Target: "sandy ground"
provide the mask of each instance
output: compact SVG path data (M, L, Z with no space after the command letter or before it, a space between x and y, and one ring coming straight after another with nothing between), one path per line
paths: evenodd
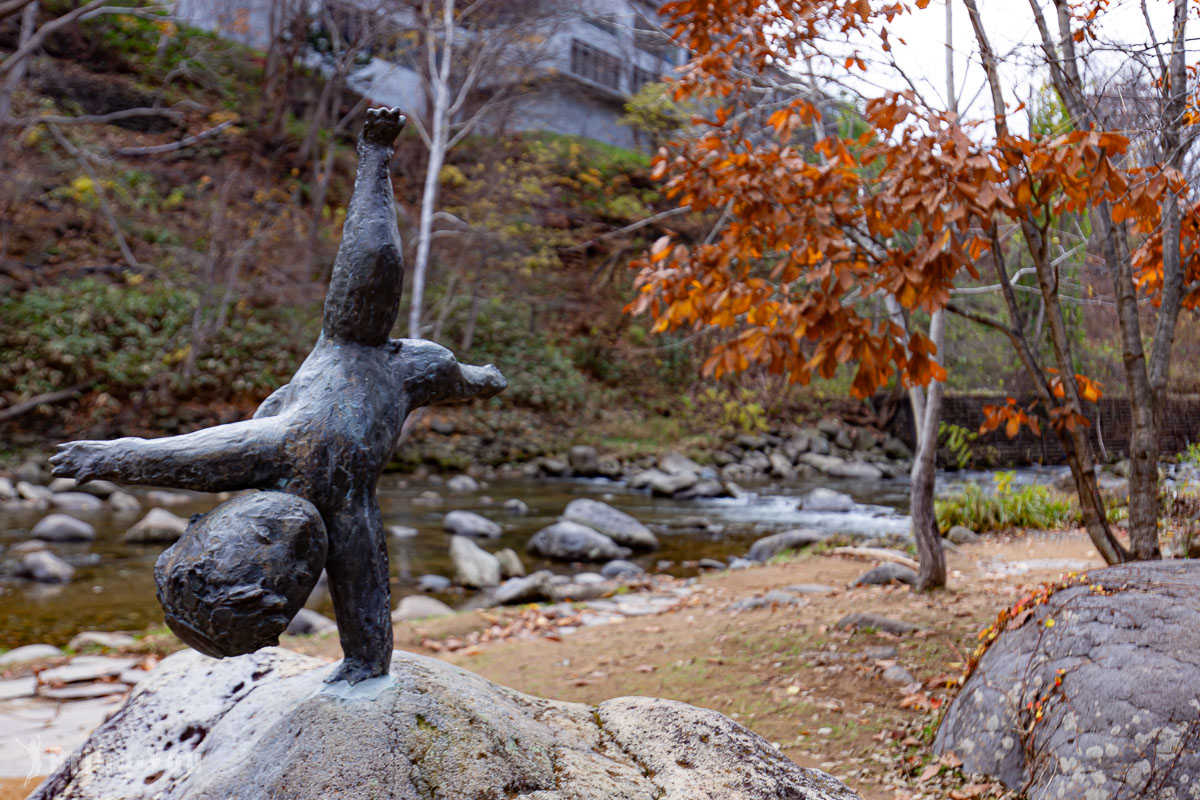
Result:
M807 555L784 563L705 576L695 591L664 614L623 619L561 636L505 623L518 618L522 611L465 612L449 618L396 625L397 647L439 656L523 692L557 699L593 703L621 695L652 695L684 701L723 712L770 740L799 765L821 768L841 778L867 800L897 800L922 797L999 797L1001 789L948 770L931 778L929 743L940 706L945 703L980 630L1032 587L1073 570L1103 566L1085 535L1078 531L1059 534L1029 534L992 539L949 553L950 587L943 591L918 596L904 586L846 588L874 563L831 555ZM825 584L837 588L830 594L800 594L801 603L738 611L730 608L736 601L795 584ZM836 622L851 612L870 612L920 625L924 630L902 637L871 629L851 632L836 629ZM332 659L340 655L336 636L288 638L284 646ZM0 778L0 800L24 798L38 781ZM471 645L483 631L514 628L508 637ZM884 678L883 672L894 665L908 671L911 682ZM51 754L76 741L56 742L50 734L39 742ZM170 650L171 643L149 639L146 647Z

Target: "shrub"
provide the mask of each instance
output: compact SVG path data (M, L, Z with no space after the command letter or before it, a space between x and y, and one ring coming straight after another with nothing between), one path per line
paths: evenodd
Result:
M1045 486L1032 484L1016 488L1012 485L1015 471L996 474L996 487L994 492L989 492L977 482L972 481L964 486L962 492L935 502L938 526L943 532L956 525L961 525L977 532L1000 530L1017 527L1044 529L1060 528L1074 523L1079 514L1072 500L1054 494Z

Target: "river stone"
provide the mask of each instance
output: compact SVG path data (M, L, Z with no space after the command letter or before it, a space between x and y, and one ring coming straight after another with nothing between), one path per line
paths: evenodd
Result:
M893 619L878 614L856 612L844 616L836 623L835 627L841 629L848 629L852 630L869 628L897 635L903 635L915 632L922 628L918 625L905 621Z
M144 518L127 530L124 536L124 541L128 543L150 543L175 542L183 535L188 526L188 520L162 508L152 508Z
M455 535L485 538L496 538L502 535L502 529L498 524L474 512L459 510L455 510L446 514L443 519L443 529Z
M591 528L607 536L618 544L638 550L656 550L659 544L654 534L642 523L630 515L603 502L586 498L579 498L569 502L562 514L562 518Z
M642 489L649 488L654 481L663 478L668 477L668 474L655 468L651 468L639 472L634 475L626 482L630 489Z
M36 484L40 484L43 479L43 470L41 465L36 461L30 459L24 461L13 470L13 476L16 481Z
M0 500L15 500L19 497L14 484L9 478L0 475Z
M75 573L75 569L65 561L52 553L44 550L27 553L23 556L19 571L20 575L41 583L68 583Z
M311 609L301 608L288 624L285 632L290 635L312 635L336 629L336 622L329 618Z
M188 650L169 656L133 690L127 703L31 795L31 800L200 799L255 800L266 797L310 800L340 797L549 800L692 800L855 800L857 795L825 773L796 766L762 738L717 712L657 698L621 697L593 706L540 699L501 687L463 669L426 656L395 651L390 674L352 687L323 683L335 667L313 658L274 648L241 658L214 661Z
M1134 563L1089 571L1079 585L1053 592L1045 604L1031 606L1031 614L998 635L948 709L933 744L939 753L954 751L964 761L963 771L991 775L1011 788L1021 787L1031 797L1159 798L1195 796L1200 767L1200 749L1197 742L1195 685L1200 677L1200 564L1190 559ZM1043 719L1034 726L1027 704L1042 702Z
M42 541L68 542L73 541L90 541L95 539L96 532L93 526L88 523L60 513L53 513L39 520L31 531L31 536Z
M570 471L570 465L564 460L556 458L543 457L538 460L538 464L542 472L547 475L555 477L559 477L567 475Z
M528 514L530 510L528 505L523 501L517 498L511 498L503 502L502 506L506 512L518 516L523 516Z
M109 649L117 649L136 645L136 640L132 635L115 632L91 631L83 631L73 636L68 645L71 650L80 651L90 647L99 647Z
M611 479L615 479L621 476L622 472L622 467L620 462L617 458L610 456L599 457L597 464L597 472L600 476Z
M567 561L607 561L628 556L631 551L627 548L620 546L609 537L589 527L570 521L561 521L539 530L530 540L526 548L531 552L546 558Z
M62 652L59 648L46 644L33 644L12 649L0 655L0 666L7 666L13 664L31 661L62 657Z
M120 491L120 487L115 483L104 480L90 480L82 485L77 485L75 491L89 494L104 500L108 499L116 492Z
M452 493L469 493L479 491L480 487L477 481L469 475L464 474L460 474L452 477L445 482L445 488Z
M463 586L482 588L497 586L500 582L500 564L496 557L481 548L470 539L463 536L455 535L451 537L449 550L450 556L455 568L455 582Z
M568 450L568 462L573 473L578 476L591 477L599 474L598 455L594 447L584 445L575 445Z
M776 452L769 456L770 471L773 476L782 480L793 480L796 476L796 472L790 459L783 454Z
M945 535L945 538L956 545L960 545L976 543L980 541L981 537L970 529L960 525L957 525L950 528Z
M895 582L905 583L911 586L916 586L919 579L917 572L906 566L894 563L886 563L875 567L862 575L854 581L854 586L865 585L883 585Z
M51 506L59 510L80 513L93 513L102 509L104 505L102 500L92 495L80 492L71 492L52 493L48 498Z
M114 492L107 498L107 502L114 512L119 513L135 513L141 510L141 502L132 494L119 490Z
M764 562L786 551L796 550L822 542L829 538L829 534L824 532L805 529L796 529L761 538L754 542L746 556L749 561Z
M912 450L901 440L893 436L889 436L884 440L883 447L883 452L890 458L894 460L904 460L912 457Z
M651 479L649 487L654 495L672 496L695 485L700 481L698 473L684 472L670 474L660 473Z
M151 490L145 494L147 503L156 506L172 506L185 505L193 502L192 496L179 492L164 490Z
M53 493L47 488L27 481L18 481L15 488L18 495L23 499L31 501L48 500Z
M644 574L644 569L637 564L626 560L618 559L606 563L601 569L601 575L606 578L611 579L634 577Z
M552 598L554 591L552 580L555 576L550 570L539 570L527 576L510 578L503 583L493 592L490 599L495 605L505 605L532 602Z
M877 480L883 477L883 473L879 468L867 463L848 461L839 457L830 455L821 455L814 452L809 452L799 456L799 461L833 477L870 480Z
M434 598L421 595L409 595L402 598L397 608L392 614L393 622L416 620L451 615L455 612L450 606Z
M675 497L681 499L714 498L731 496L725 484L718 480L712 479L703 479L688 488L677 493Z
M702 468L693 460L675 451L668 451L659 458L657 464L658 469L670 475L689 474L700 474Z
M419 590L425 592L444 592L450 590L453 584L451 580L445 576L433 574L426 574L416 578L416 585Z
M759 451L753 450L748 452L742 457L741 464L750 469L756 472L768 472L771 468L771 462L769 456Z
M518 554L511 548L505 548L498 551L494 554L501 566L501 574L503 578L521 577L526 575L526 569Z
M419 534L419 530L413 527L398 525L387 525L384 529L389 538L402 541L410 540L416 538Z
M855 504L853 498L846 494L822 487L814 489L802 499L800 506L802 510L816 512L834 512L839 513L852 511Z

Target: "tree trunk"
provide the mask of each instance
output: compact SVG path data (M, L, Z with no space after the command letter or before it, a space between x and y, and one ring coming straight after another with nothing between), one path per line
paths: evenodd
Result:
M431 70L431 110L429 132L429 155L422 196L418 232L417 250L412 272L412 292L409 319L409 338L420 339L423 298L429 261L433 218L438 198L440 174L445 158L449 136L447 114L450 102L449 89L450 69L453 52L454 18L454 2L443 0L443 17L440 59L436 71ZM426 39L431 43L440 38L430 34Z
M0 87L0 120L7 119L11 116L12 97L24 78L31 57L26 57L15 65ZM35 27L39 3L31 2L22 10L21 24L18 49L26 45L32 37Z
M918 445L912 468L910 496L913 535L916 542L920 567L917 588L921 591L945 586L946 580L945 556L936 520L934 502L938 432L944 385L935 380L930 382L925 399L923 417L917 419L917 435ZM937 347L939 361L944 359L943 348L944 311L939 310L933 314L930 328L931 338Z

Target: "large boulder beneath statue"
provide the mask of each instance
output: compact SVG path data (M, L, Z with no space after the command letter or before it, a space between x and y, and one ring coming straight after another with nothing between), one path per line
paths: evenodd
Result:
M794 765L763 739L718 713L667 700L641 697L612 698L596 707L529 697L442 661L409 653L394 652L391 674L355 685L323 683L335 666L273 647L245 657L215 661L188 650L169 657L134 689L129 701L31 795L33 800L69 797L79 800L163 798L169 800L356 797L551 800L756 800L767 797L800 800L853 800L858 796L827 774Z
M952 751L962 759L964 772L988 774L1032 797L1193 797L1200 773L1200 743L1197 736L1196 685L1200 680L1200 566L1193 560L1136 563L1092 571L1076 585L1052 593L1046 603L1018 613L988 649L946 713L934 745L939 753Z

